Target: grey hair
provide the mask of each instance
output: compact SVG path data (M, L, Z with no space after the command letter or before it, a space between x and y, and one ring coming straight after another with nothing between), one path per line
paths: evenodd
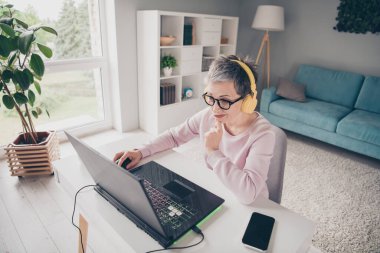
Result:
M243 97L247 96L248 94L252 94L250 82L249 78L247 74L243 68L237 63L231 60L238 60L244 62L252 70L256 83L257 81L257 75L256 68L252 61L246 57L245 60L241 59L234 55L224 56L223 55L216 58L212 63L208 72L207 78L207 82L228 82L232 81L234 83L235 89L238 94Z

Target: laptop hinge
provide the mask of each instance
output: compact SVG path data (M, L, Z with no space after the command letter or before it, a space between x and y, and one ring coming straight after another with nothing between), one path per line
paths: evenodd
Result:
M130 210L122 204L99 185L93 188L104 198L116 208L119 212L123 214L136 224L136 226L140 228L154 239L161 245L165 248L169 247L173 242L173 241L172 237L167 238L162 235L140 218L136 215Z

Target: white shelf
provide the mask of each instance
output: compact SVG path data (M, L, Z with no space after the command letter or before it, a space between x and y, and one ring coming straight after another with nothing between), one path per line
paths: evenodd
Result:
M178 78L182 76L180 75L174 75L166 77L164 76L160 76L160 80L170 79L174 78Z
M160 46L161 49L168 49L175 48L173 49L177 48L181 48L184 46Z
M187 118L204 108L204 103L201 98L205 86L204 79L208 72L202 70L203 56L210 56L214 58L221 54L235 54L238 28L238 18L234 17L200 14L149 10L137 12L138 68L138 79L139 95L139 114L140 128L152 134L158 134L169 128L180 124ZM160 60L163 55L173 55L177 61L177 67L173 69L173 76L164 77L160 68ZM160 86L164 83L170 83L175 85L175 102L161 106L160 102L166 103L164 99L160 99ZM172 45L160 46L160 36L173 36L177 38ZM193 98L183 98L183 88L191 88L193 92ZM228 44L221 44L221 38L228 39Z

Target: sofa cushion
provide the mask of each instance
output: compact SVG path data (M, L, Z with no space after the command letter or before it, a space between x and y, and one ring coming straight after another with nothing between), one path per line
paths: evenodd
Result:
M351 111L351 109L343 106L308 98L306 102L302 103L294 101L284 99L280 99L275 101L271 103L269 108L269 112L281 117L297 121L302 123L320 128L331 132L335 132L338 122Z
M364 82L355 105L355 108L364 110L377 113L380 113L380 77L369 76L365 78Z
M309 97L353 108L363 82L364 76L359 74L348 72L332 70L308 65L300 65L300 66L295 77L295 82L306 85L306 96Z
M356 139L362 141L380 146L380 114L370 112L361 110L355 110L349 114L345 117L338 123L337 132L338 134Z
M277 95L285 98L288 99L300 102L304 102L306 100L305 93L305 87L304 85L300 85L285 79L281 78L280 79L276 93Z

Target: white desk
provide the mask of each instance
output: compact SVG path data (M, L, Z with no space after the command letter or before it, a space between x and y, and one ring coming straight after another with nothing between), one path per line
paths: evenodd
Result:
M248 206L240 204L228 189L221 183L213 172L205 167L204 163L192 160L174 151L168 151L143 160L143 163L153 160L225 199L222 209L200 227L205 235L205 240L200 245L187 249L186 252L255 252L243 246L241 239L252 212L256 211L274 217L276 221L268 252L279 252L283 253L308 252L315 227L313 223L305 218L267 199L257 199L253 204ZM155 249L162 248L155 240L134 225L130 220L120 213L116 209L93 190L89 189L78 195L78 204L81 211L89 222L89 237L94 233L101 233L107 243L117 252L144 252ZM94 183L87 171L76 156L72 156L54 162L57 180L72 197L81 186ZM133 148L137 146L138 140L125 139L102 147L97 150L111 159L117 151ZM185 246L196 242L201 238L191 231L175 245ZM180 250L173 250L170 252L180 252Z

